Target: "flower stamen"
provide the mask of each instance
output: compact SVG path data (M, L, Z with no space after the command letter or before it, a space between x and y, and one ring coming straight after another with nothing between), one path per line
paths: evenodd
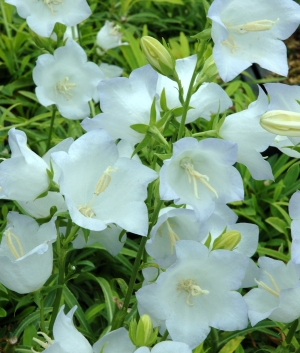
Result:
M197 180L201 182L207 189L214 193L218 199L218 195L216 191L209 183L209 177L206 175L201 174L195 170L191 160L190 158L186 157L181 160L180 165L186 172L188 176L188 181L189 183L193 183L194 193L197 199L201 199L198 195L198 189Z
M233 30L238 33L243 34L248 32L265 31L269 30L279 21L278 17L276 21L266 20L261 20L249 22L240 25L232 26L230 24L226 25L227 29L229 30Z
M200 286L198 286L194 280L190 279L185 280L181 278L177 286L177 290L186 291L188 294L186 300L186 304L190 306L194 306L194 303L191 303L189 299L190 299L191 295L193 297L201 295L206 295L210 293L208 292L210 291L201 289Z
M175 233L170 224L168 220L165 221L167 222L165 222L167 226L168 231L168 235L170 239L170 250L171 254L173 254L175 245L176 245L176 241L180 240L179 236Z
M280 292L280 290L272 275L268 273L265 270L265 272L268 276L270 279L272 284L275 289L275 290L271 288L263 282L261 281L257 281L255 278L254 280L257 284L259 286L263 289L265 290L276 297L279 298Z
M24 253L22 245L20 241L16 235L10 231L10 228L8 228L4 233L6 243L10 251L16 260L24 256ZM17 247L15 246L14 242L16 243Z
M53 5L56 5L63 4L63 1L61 0L43 0L44 4L48 6L48 7L51 11L52 14L55 15L55 11L54 10Z
M72 98L73 94L69 92L71 90L78 85L74 83L69 83L69 77L65 77L62 81L58 81L54 87L55 93L57 96L57 92L61 94L68 100L71 98Z
M51 345L55 343L54 342L49 336L42 332L36 332L41 335L45 338L46 342L41 341L41 340L34 337L32 339L39 344L42 348L46 349L51 346ZM31 348L32 352L36 352L32 349L34 348Z

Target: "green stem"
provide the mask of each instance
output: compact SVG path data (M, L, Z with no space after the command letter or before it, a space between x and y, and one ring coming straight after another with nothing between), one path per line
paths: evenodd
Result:
M184 134L185 124L189 106L190 100L192 96L193 92L193 88L196 77L197 77L198 71L197 65L196 65L191 79L187 93L186 98L183 105L182 116L179 129L178 136L178 140L182 138ZM180 91L180 86L179 89Z
M45 333L46 332L44 320L44 298L41 292L41 291L39 292L40 296L40 327L41 331Z
M3 16L3 20L6 32L9 39L13 38L12 37L10 29L8 23L6 15L6 12L3 4L3 0L1 0L1 11Z
M166 340L167 339L169 334L168 330L166 330L163 335L160 341L161 342Z
M51 140L53 129L54 123L56 112L56 108L54 105L53 108L50 124L50 128L47 142L47 146L46 150L47 152L50 148L51 144Z
M210 339L211 337L211 353L216 353L218 349L218 344L219 340L218 333L217 329L213 328L211 328Z
M96 115L95 108L93 101L91 101L93 100L89 101L89 104L92 117L94 117Z
M63 248L66 249L67 249L68 246L71 241L74 240L75 236L78 231L80 227L79 226L75 224L71 230L67 237L63 242Z

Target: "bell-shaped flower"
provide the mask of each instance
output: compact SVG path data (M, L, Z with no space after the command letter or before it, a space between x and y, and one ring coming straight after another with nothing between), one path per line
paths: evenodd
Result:
M105 230L101 231L90 231L87 243L85 240L82 230L79 230L78 235L72 243L74 248L79 249L83 248L83 247L91 245L95 243L99 243L103 245L106 250L113 256L116 256L120 252L124 245L127 237L126 233L123 235L121 240L119 239L121 234L122 230L118 225L113 224L109 224Z
M270 98L270 102L268 107L268 111L277 110L283 110L298 113L300 113L300 106L298 102L300 95L300 87L295 85L291 86L285 84L275 83L264 84L266 88ZM276 147L282 152L291 157L300 158L300 153L290 148L285 148L288 146L292 147L300 143L300 137L286 136L281 136L277 135L272 144L272 146Z
M157 177L157 173L138 162L127 158L119 158L118 149L105 130L92 130L79 138L72 144L68 152L58 152L52 154L52 158L61 170L60 183L60 192L64 195L70 215L74 223L84 228L95 231L100 231L106 228L108 224L114 223L131 232L146 236L148 227L148 212L144 201L147 195L147 185Z
M217 203L224 204L243 199L244 191L241 177L239 173L232 165L236 162L237 152L237 146L235 143L211 138L198 141L194 138L184 138L174 143L173 154L171 159L165 160L160 172L160 195L163 200L174 200L175 204L186 204L192 206L199 221L206 220L214 211Z
M55 320L53 328L53 332L54 340L53 340L44 333L40 332L40 334L45 338L46 342L36 338L33 338L33 340L46 349L42 352L44 353L93 353L93 349L86 338L78 331L74 325L73 320L73 316L78 306L74 306L68 313L69 314L64 314L64 304L60 310Z
M156 85L158 74L152 69L150 65L145 66L135 70L131 73L129 78L122 77L101 81L98 87L102 113L91 119L87 118L82 123L83 128L87 131L94 129L103 128L108 132L112 139L123 139L133 144L143 141L144 135L133 130L130 126L134 124L148 124L150 119L150 112L152 103L156 93Z
M291 249L292 261L297 264L300 264L300 191L296 191L292 196L289 203L289 214L292 220L291 225L292 244Z
M184 353L192 353L192 351L190 347L186 344L181 342L168 341L164 341L155 345L151 350L147 347L141 347L137 349L134 353Z
M287 76L288 72L286 45L281 41L288 38L297 28L300 22L300 7L294 0L245 0L242 2L239 0L214 0L208 12L208 16L212 21L212 37L215 45L213 49L213 55L220 75L223 80L227 82L234 78L253 63L258 63L261 67L274 72L280 75Z
M9 212L7 216L8 223L2 237L0 248L0 282L8 288L21 294L32 292L37 290L42 287L51 274L53 262L52 244L56 239L55 217L49 222L39 226L36 221L29 217L15 212Z
M3 161L0 165L0 198L5 199L28 201L32 201L41 194L47 190L50 181L46 170L50 168L44 160L27 147L27 138L24 132L13 128L9 130L8 136L9 144L11 151L11 158Z
M6 0L4 1L15 6L20 17L25 18L29 27L40 36L45 37L50 37L54 27L55 23L59 22L68 26L75 26L87 18L91 15L91 11L86 0L32 0L28 1L20 0Z
M97 34L96 43L97 46L101 48L101 49L97 51L99 55L101 55L105 53L100 50L102 49L105 51L123 45L128 45L128 43L122 43L122 33L119 31L120 27L119 25L115 25L114 22L111 22L106 20L105 25L101 28Z
M262 128L260 124L260 118L268 110L268 98L261 88L259 86L259 96L257 100L249 105L248 109L227 116L219 131L219 135L226 140L234 142L238 144L238 151L237 162L244 164L249 170L253 178L257 180L274 179L270 165L262 156L260 153L266 150L273 142L275 135Z
M66 45L55 50L53 55L49 54L44 54L38 57L36 66L33 70L33 80L37 86L36 91L37 98L42 105L47 106L55 104L63 117L70 119L83 119L90 114L89 102L93 98L94 90L103 77L101 70L97 65L91 62L87 62L87 56L84 50L72 39L68 39Z
M177 240L193 240L198 241L200 232L203 228L203 224L197 221L194 211L191 209L176 208L172 207L168 207L161 210L156 224L151 231L150 238L146 244L146 250L149 255L154 258L155 262L162 268L167 268L176 261L175 247Z
M210 331L210 327L227 331L239 330L247 327L247 308L242 296L237 291L240 287L248 262L246 256L227 250L215 250L210 252L203 244L190 240L181 240L176 243L176 252L178 261L161 274L155 283L145 286L136 292L138 302L147 312L150 316L158 320L165 321L166 327L173 341L183 342L189 345L192 349L199 345L206 338Z
M244 296L245 301L248 307L248 314L252 327L260 321L267 318L283 323L288 323L297 319L300 315L300 303L299 299L300 293L300 268L291 261L287 264L280 261L265 257L263 257L258 259L258 264L260 268L259 274L255 281L258 287L253 289Z
M219 112L221 113L227 109L232 105L232 102L224 90L220 86L215 83L203 83L197 91L192 95L189 106L193 108L187 111L186 123L192 122L200 117L210 121L211 115ZM163 75L159 75L157 85L156 91L160 96L163 89L165 89L166 97L166 102L169 109L180 107L182 106L179 100L178 88L175 82ZM197 62L197 56L194 55L187 58L176 60L176 70L184 90L184 96L186 96L195 66ZM182 117L178 117L177 120L180 121Z

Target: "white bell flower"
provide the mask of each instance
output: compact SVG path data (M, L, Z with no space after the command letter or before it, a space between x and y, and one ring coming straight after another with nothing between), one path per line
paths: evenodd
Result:
M95 231L100 231L106 228L108 224L114 223L131 232L146 236L148 227L148 212L144 201L147 195L147 185L157 177L156 172L136 161L124 157L119 158L118 149L105 130L91 130L79 138L71 145L68 152L58 152L52 154L52 158L61 170L60 185L60 192L64 195L69 212L73 222L82 227Z
M129 78L121 77L101 81L98 87L102 113L91 119L87 118L82 122L82 127L87 131L100 128L104 129L108 132L112 139L123 139L134 145L143 140L144 135L133 130L129 125L138 124L149 124L151 107L153 100L156 95L156 86L158 74L152 69L150 65L147 65L132 71Z
M55 217L49 222L39 226L36 221L29 217L15 212L9 212L7 216L8 223L2 237L0 248L0 282L8 288L18 293L23 294L35 291L41 288L51 274L53 263L52 243L56 240L57 235L55 225Z
M184 353L192 353L192 351L190 347L186 344L181 342L168 341L164 341L155 345L151 350L147 347L141 347L137 349L134 353Z
M282 110L300 113L300 106L298 102L300 95L300 87L296 85L290 86L285 84L277 83L268 83L264 85L268 93L270 98L270 102L268 107L268 111L275 110ZM289 148L284 148L287 146L294 146L300 143L300 137L285 136L281 136L277 135L271 145L278 148L282 152L287 155L294 158L300 158L300 153L296 151Z
M175 204L186 204L192 206L196 214L197 219L201 222L207 219L214 211L217 203L222 204L243 199L244 192L242 180L240 174L232 165L236 162L237 150L237 146L235 143L218 139L210 138L198 141L194 138L184 138L174 143L173 154L171 159L165 160L160 172L160 195L163 200L174 200Z
M55 50L53 55L49 54L44 54L38 57L36 66L33 70L33 80L37 86L36 91L37 98L42 105L47 106L56 104L59 111L63 117L74 120L77 119L83 119L90 114L89 102L93 98L94 90L102 78L102 73L100 68L95 64L91 62L87 62L87 56L84 50L72 39L68 39L66 45Z
M50 37L54 27L55 23L59 22L68 26L75 26L87 18L91 15L91 11L86 0L6 0L4 1L10 4L16 6L19 16L26 19L28 26L39 35L43 37Z
M300 315L300 303L299 299L300 293L300 267L290 261L287 265L281 261L265 257L261 257L258 261L260 269L259 274L255 281L258 288L254 288L244 296L245 301L248 307L248 314L252 327L260 321L267 318L283 323L288 323L297 319Z
M188 111L186 119L186 124L192 122L200 117L210 121L211 114L221 113L227 109L232 105L232 101L223 89L215 83L203 83L197 91L192 96L189 105L193 108ZM159 74L158 77L156 92L160 96L164 87L165 88L166 98L168 108L171 109L181 107L181 104L178 97L178 88L175 82L165 76ZM187 58L176 60L176 70L184 90L184 96L186 96L195 66L197 62L197 55L194 55ZM178 117L177 120L180 121L182 117Z
M45 349L42 353L93 353L93 349L86 338L75 328L73 321L73 316L78 306L74 306L68 313L69 314L64 314L64 304L57 315L53 328L54 341L43 332L38 333L43 336L46 342L36 338L32 339Z
M248 262L248 258L235 252L224 250L216 250L209 252L206 246L191 240L181 240L176 243L176 252L178 261L161 274L155 283L143 287L136 292L137 301L150 316L158 320L165 321L166 326L173 341L186 343L193 349L205 340L210 331L210 327L227 331L241 330L247 327L247 308L242 296L237 291L240 287Z
M281 41L288 38L298 28L300 21L300 7L294 0L245 0L241 2L240 0L214 0L208 12L208 16L212 21L212 37L215 44L213 51L213 55L221 78L226 82L231 80L254 63L258 63L261 67L274 72L280 75L287 76L288 72L286 45Z
M155 262L162 268L167 268L176 261L175 247L177 240L193 240L198 241L200 232L203 228L203 224L197 221L194 211L191 209L176 208L172 207L168 207L161 210L156 224L151 231L150 238L146 244L146 250L149 255L154 258Z
M257 100L249 105L248 109L227 116L219 131L219 135L226 140L234 142L238 144L238 151L237 162L244 164L249 170L254 179L259 180L274 179L270 164L264 159L260 153L266 150L273 142L275 135L262 128L260 124L260 117L268 110L268 98L261 88L259 86L259 95Z
M105 51L123 45L129 45L126 42L122 43L122 33L119 31L120 27L119 25L115 25L114 22L111 22L106 20L105 25L101 28L97 34L96 43L97 46L101 48L97 51L99 55L103 55L105 53L100 49L103 49Z

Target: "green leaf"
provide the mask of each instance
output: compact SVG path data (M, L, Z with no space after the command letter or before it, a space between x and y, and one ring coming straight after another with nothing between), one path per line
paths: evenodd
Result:
M142 134L146 134L148 129L149 125L143 124L132 124L134 125L130 125L130 128L137 132Z
M26 316L23 321L19 324L14 333L14 336L20 337L23 331L32 323L40 319L40 311L38 308L36 311ZM50 308L44 308L44 315L48 314L48 313L52 312L53 308L52 307Z
M156 122L156 96L154 96L151 107L150 114L150 125L154 125Z
M244 340L245 336L240 336L232 339L228 342L225 345L219 352L220 353L233 353L242 341Z
M276 250L266 248L258 246L260 247L257 248L257 252L259 255L260 256L266 255L282 261L287 262L290 260L290 256L288 256Z
M265 220L265 221L278 231L283 234L286 234L287 232L286 227L288 226L285 221L277 217L270 217Z
M179 5L184 5L184 2L181 0L153 0L151 1L162 3L167 3Z
M206 40L211 38L211 28L208 28L199 33L195 35L191 36L191 38L202 40Z
M1 308L0 309L0 317L6 317L7 315L7 313L5 309Z

